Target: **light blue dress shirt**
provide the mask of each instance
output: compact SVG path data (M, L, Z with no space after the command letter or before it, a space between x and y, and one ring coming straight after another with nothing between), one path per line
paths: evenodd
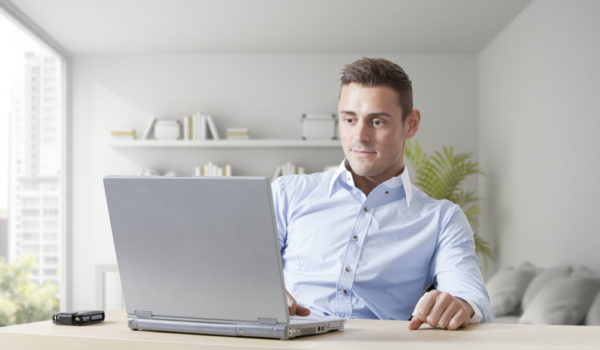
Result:
M344 159L338 170L306 175L283 176L273 182L272 189L286 288L299 304L311 309L312 315L352 318L408 320L421 297L432 284L439 290L468 301L481 322L493 322L494 316L480 270L479 261L475 254L473 233L465 215L459 206L447 200L434 200L411 184L406 166L402 174L379 185L367 196L354 185L352 176Z

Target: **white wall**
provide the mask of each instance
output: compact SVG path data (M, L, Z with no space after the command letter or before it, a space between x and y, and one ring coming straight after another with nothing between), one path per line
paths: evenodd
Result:
M308 172L320 171L324 165L340 163L344 156L341 149L317 150L229 150L158 150L154 149L118 151L108 147L109 131L120 128L134 128L141 133L150 115L166 118L178 118L197 110L213 115L222 133L225 127L248 126L253 138L300 138L300 114L307 112L336 113L340 72L343 66L364 55L160 55L154 56L74 56L73 61L73 220L72 230L73 309L95 308L94 266L116 263L101 177L111 174L133 174L147 166L163 171L172 169L190 175L194 166L211 160L220 164L231 163L235 174L271 176L276 166L288 160L306 166ZM445 145L454 145L457 152L472 152L477 160L477 57L473 55L366 55L372 57L385 57L401 65L413 80L415 107L422 111L422 126L416 138L428 153ZM470 189L477 189L477 179L471 179L466 186Z
M599 43L600 23L597 18L600 11L600 1L565 1L535 0L479 54L479 128L480 161L490 177L480 181L480 195L486 198L482 232L494 238L498 267L515 265L527 260L544 268L560 264L585 265L600 273L600 261L597 250L600 245L600 229L598 225L597 200L600 195L600 139L597 134L600 129L600 47Z

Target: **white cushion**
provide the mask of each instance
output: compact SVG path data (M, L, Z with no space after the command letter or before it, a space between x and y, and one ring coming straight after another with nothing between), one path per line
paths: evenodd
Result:
M589 276L559 276L548 282L534 297L519 320L519 323L532 324L565 325L577 325L582 321L596 295L600 289L600 278Z
M534 277L536 273L535 267L527 262L516 268L505 268L494 275L486 285L495 316L498 317L506 315L513 311L520 302L528 285Z
M535 277L528 286L523 296L521 303L522 310L526 310L528 305L530 304L536 294L551 280L556 277L561 276L570 276L573 271L571 267L565 265L546 269L539 273Z

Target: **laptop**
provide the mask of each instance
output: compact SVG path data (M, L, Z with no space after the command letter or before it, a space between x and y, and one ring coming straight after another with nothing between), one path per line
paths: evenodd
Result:
M343 329L346 320L341 318L289 317L270 183L266 177L140 177L108 176L103 179L129 326L133 330L159 331L216 335L288 339Z

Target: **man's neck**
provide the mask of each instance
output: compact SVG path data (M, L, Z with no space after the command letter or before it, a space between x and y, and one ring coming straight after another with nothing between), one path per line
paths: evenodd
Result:
M352 174L355 186L358 188L367 196L369 195L371 191L381 184L390 179L399 175L405 170L405 166L402 162L400 170L390 169L390 171L381 174L373 177L363 176L358 175L354 173L350 165L350 171Z

